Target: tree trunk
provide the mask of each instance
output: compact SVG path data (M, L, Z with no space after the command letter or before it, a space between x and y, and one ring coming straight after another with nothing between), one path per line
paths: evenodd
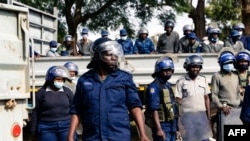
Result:
M241 10L242 14L242 23L244 23L245 27L245 31L244 31L245 33L244 34L248 36L250 35L250 0L242 0L242 12Z
M65 14L68 27L68 34L70 34L72 36L73 40L72 49L73 47L73 55L76 56L77 56L76 42L77 40L77 27L80 22L80 19L77 18L80 17L75 15L79 13L76 13L73 18L71 11L71 8L73 4L74 3L70 3L70 1L65 1L65 4L68 6L65 6Z
M205 0L198 0L198 3L196 8L193 7L190 13L189 12L189 17L192 18L193 21L195 26L195 30L194 31L200 39L204 37L206 35L205 28L205 19L204 15L205 11Z

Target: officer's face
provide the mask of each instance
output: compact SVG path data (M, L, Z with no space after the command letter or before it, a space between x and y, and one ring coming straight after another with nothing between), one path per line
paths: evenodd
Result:
M169 26L167 26L166 28L165 26L166 33L169 34L172 32L173 28Z
M108 52L106 51L102 53L102 61L110 68L116 68L118 61L118 56L112 53L113 52Z
M184 35L187 35L193 31L189 30L185 30L184 33Z
M173 73L173 70L171 69L165 69L161 70L160 74L160 78L164 81L166 81L170 79Z
M188 39L190 44L193 45L195 43L195 39L191 38L189 39Z
M189 74L191 77L195 77L196 76L200 73L201 67L202 66L196 65L191 65L189 68Z
M147 34L145 33L141 33L140 36L142 39L146 39L147 38Z

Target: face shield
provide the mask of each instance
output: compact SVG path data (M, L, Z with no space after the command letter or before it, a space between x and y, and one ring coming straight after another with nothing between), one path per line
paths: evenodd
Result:
M118 58L118 62L120 62L124 61L124 55L123 50L120 44L116 41L109 41L105 42L101 44L96 48L98 53L99 53L100 59L103 60L103 56L102 53L104 53L104 52L109 54L113 54L112 55L117 57Z
M112 58L117 57L114 59L117 59L116 65L118 66L119 63L124 61L125 60L123 51L122 47L117 41L109 40L105 38L101 39L99 39L96 41L96 45L94 45L90 47L91 57L91 61L87 68L89 68L93 67L93 63L99 60L106 62L107 61L104 57L104 55L107 56L112 56ZM100 42L102 43L97 43Z

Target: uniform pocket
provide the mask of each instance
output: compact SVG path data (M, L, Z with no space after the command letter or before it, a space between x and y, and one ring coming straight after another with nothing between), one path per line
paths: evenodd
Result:
M106 92L109 94L107 95L109 100L111 101L109 102L113 102L124 103L126 99L126 90L124 85L114 85L110 86L106 88Z

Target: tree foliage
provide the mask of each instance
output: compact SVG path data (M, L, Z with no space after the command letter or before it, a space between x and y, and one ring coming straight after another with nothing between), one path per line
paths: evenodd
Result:
M224 39L229 35L231 30L232 30L232 24L233 26L236 22L240 22L241 20L241 16L240 10L242 10L238 6L235 0L208 0L209 6L206 7L206 14L207 18L211 19L212 21L217 23L222 30L224 34L222 34L222 39Z

